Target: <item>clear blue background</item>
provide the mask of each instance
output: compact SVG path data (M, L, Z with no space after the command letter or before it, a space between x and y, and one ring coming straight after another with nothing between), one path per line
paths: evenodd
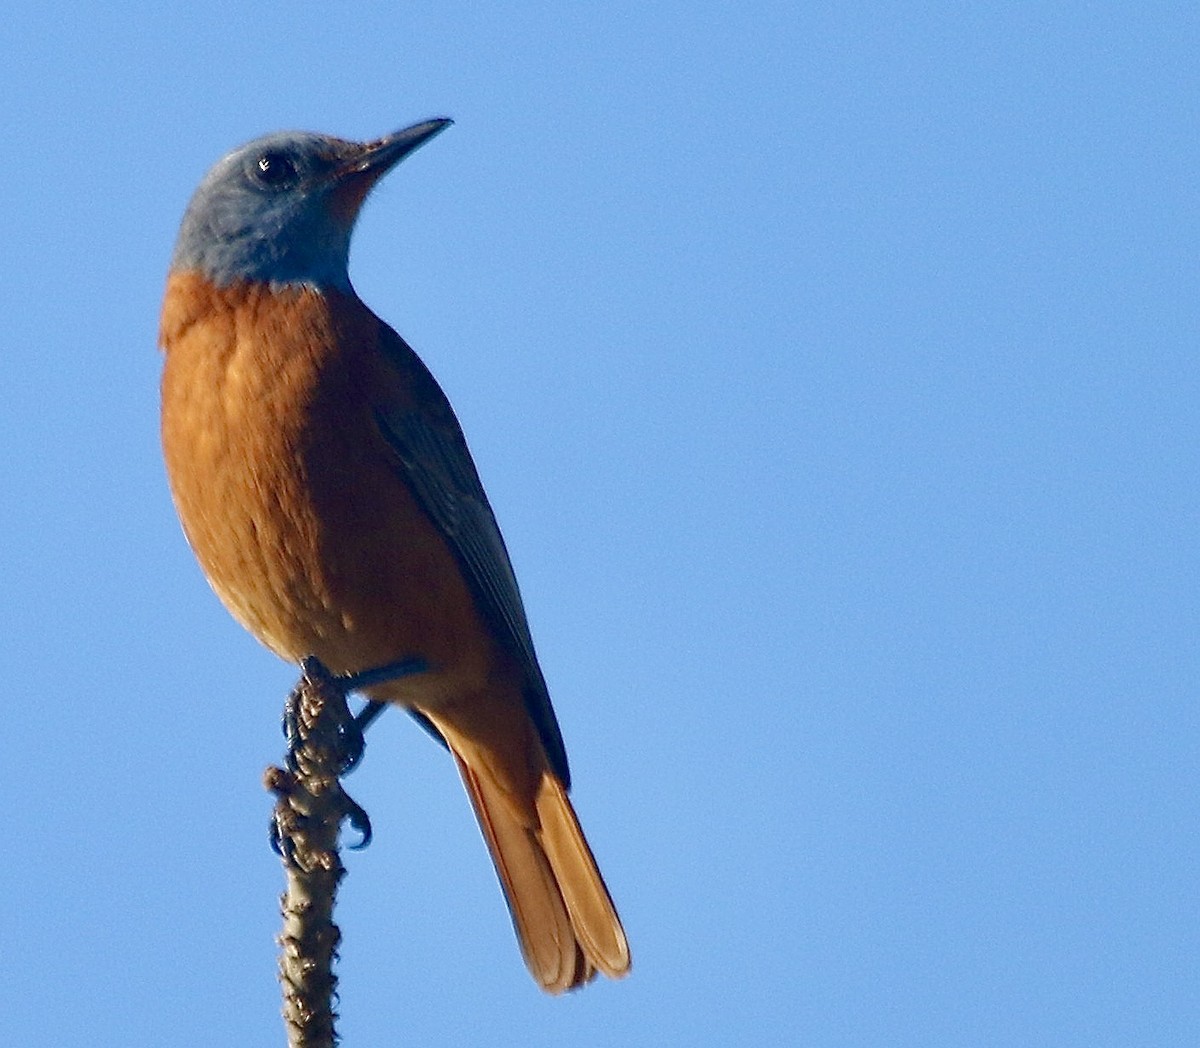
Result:
M385 717L350 788L375 819L375 846L351 855L343 893L342 1028L346 1045L1194 1046L1198 1043L1197 402L1197 66L1200 20L1193 5L1096 3L364 4L67 5L16 0L0 26L0 97L5 98L0 258L0 610L5 697L0 769L7 851L0 875L0 1043L28 1048L282 1044L274 969L280 867L267 848L262 768L281 754L277 713L295 675L239 630L208 590L178 530L158 454L156 325L165 269L181 212L201 174L228 148L268 130L302 127L365 139L436 114L458 124L392 174L365 209L350 268L360 294L422 352L457 406L511 547L576 770L576 802L630 930L635 974L558 1001L541 996L523 970L488 860L449 760L402 716Z

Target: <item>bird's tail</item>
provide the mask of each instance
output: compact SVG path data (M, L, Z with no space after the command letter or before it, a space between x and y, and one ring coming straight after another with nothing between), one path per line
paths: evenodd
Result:
M557 994L589 982L598 971L614 979L625 975L630 969L630 953L622 925L562 783L550 769L539 741L530 737L528 748L537 754L520 754L522 767L517 775L495 750L478 748L438 717L431 717L445 737L454 755L501 882L526 964L537 982L545 991Z

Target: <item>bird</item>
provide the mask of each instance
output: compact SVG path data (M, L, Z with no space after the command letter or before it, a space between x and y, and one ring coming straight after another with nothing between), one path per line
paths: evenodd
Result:
M541 988L553 995L579 987L599 973L618 979L631 969L630 949L620 919L568 796L571 779L563 739L537 657L510 557L455 413L440 386L414 350L359 299L347 274L351 236L368 193L386 173L453 122L436 117L365 143L305 131L268 134L229 152L204 176L186 208L170 262L161 315L161 435L169 485L184 533L211 587L235 618L273 653L294 663L314 657L336 674L350 675L405 659L420 659L425 671L365 688L369 700L403 706L444 743L453 756L499 877L525 963Z

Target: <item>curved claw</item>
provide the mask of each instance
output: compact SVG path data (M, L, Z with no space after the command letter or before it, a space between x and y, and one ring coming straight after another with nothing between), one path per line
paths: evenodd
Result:
M369 816L363 808L349 797L345 796L346 810L345 816L351 827L360 834L360 840L356 843L349 846L354 850L362 850L370 844L373 837L373 832Z

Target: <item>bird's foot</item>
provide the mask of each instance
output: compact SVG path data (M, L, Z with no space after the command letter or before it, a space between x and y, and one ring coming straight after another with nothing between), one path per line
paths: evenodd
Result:
M338 777L348 774L360 761L365 750L365 739L358 719L350 712L346 697L352 687L351 678L334 676L317 658L310 656L301 661L302 680L290 693L285 704L282 727L287 744L287 767L294 772L299 769L299 754L306 741L315 734L318 719L323 718L321 741L332 759L334 771Z
M349 692L423 672L428 668L422 659L407 659L351 674L335 676L315 657L309 656L300 661L305 680L329 693L341 693L335 709L339 747L342 765L339 775L346 775L358 765L365 751L365 731L386 708L387 703L369 699L357 715L352 715L345 700ZM283 731L288 743L289 767L294 768L293 757L299 741L299 707L304 687L299 685L288 697L283 716Z
M266 786L278 798L269 831L270 846L290 866L305 863L299 854L307 845L297 844L321 836L325 847L336 846L336 829L344 818L360 836L356 849L366 847L372 839L371 823L366 811L343 790L340 779L356 767L365 752L364 730L387 705L371 700L356 717L347 704L347 692L421 672L426 668L422 660L412 659L344 676L334 676L317 658L310 656L301 661L302 678L286 699L282 725L287 744L286 768L268 768ZM332 819L332 840L327 831Z

